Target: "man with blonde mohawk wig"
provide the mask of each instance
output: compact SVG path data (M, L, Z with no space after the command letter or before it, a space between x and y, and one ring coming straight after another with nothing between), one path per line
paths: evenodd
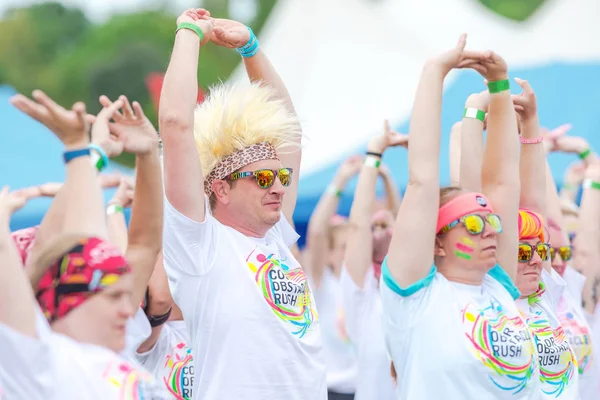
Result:
M326 396L325 368L321 356L321 341L314 299L302 269L289 248L299 238L291 225L297 194L297 178L301 156L301 130L289 95L281 79L261 49L258 40L249 28L235 21L212 18L204 8L185 11L178 19L174 48L161 93L159 120L163 143L165 190L164 263L175 302L181 308L191 337L195 360L194 399L211 400L238 399L257 400L270 399L325 400ZM209 42L235 50L242 56L251 83L249 87L222 85L212 88L205 102L196 109L198 51Z

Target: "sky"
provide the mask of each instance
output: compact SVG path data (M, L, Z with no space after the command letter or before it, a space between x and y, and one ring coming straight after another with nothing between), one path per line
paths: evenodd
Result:
M92 21L99 22L105 21L113 14L133 11L143 9L150 9L163 6L165 5L175 13L179 13L190 7L198 6L201 2L200 0L62 0L61 3L67 6L76 6L84 10L86 14ZM0 0L0 16L8 9L17 6L27 6L32 4L46 2L43 0ZM235 0L235 9L239 15L235 17L243 19L251 14L254 6L254 0Z

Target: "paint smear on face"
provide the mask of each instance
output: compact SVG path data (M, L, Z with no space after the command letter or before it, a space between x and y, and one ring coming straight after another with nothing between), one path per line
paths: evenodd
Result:
M455 245L455 255L460 258L467 260L471 260L471 253L473 253L475 246L474 242L466 237L462 237Z

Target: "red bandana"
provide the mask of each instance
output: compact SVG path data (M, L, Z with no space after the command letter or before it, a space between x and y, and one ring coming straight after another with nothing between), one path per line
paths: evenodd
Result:
M123 274L130 272L130 267L118 248L108 242L98 238L88 238L82 240L57 260L45 273L40 281L37 291L37 298L41 308L48 320L52 321L64 317L67 313L80 305L92 295L117 282Z

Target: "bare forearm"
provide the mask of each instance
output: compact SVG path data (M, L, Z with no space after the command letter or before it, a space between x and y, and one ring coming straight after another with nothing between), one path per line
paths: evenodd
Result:
M36 337L35 316L35 302L32 291L31 286L27 280L18 252L10 235L10 231L8 227L8 220L0 216L0 220L3 220L0 235L0 260L2 260L2 265L0 268L0 322L8 326L26 336L32 337Z
M159 114L159 118L163 121L170 123L176 122L190 127L193 126L194 114L194 110L198 94L198 86L197 75L199 52L199 37L194 31L183 29L177 32L169 66L166 72L161 93ZM166 137L164 131L160 130L166 145L168 141L168 129Z
M161 248L163 219L163 191L162 178L158 147L157 145L151 152L137 157L136 191L135 189L129 232L129 244L153 248L157 250Z
M124 214L121 212L116 212L107 216L107 221L109 238L111 242L120 249L123 254L126 252L128 241L128 236L127 227Z
M483 122L473 118L463 118L460 147L460 186L465 189L477 192L481 192L481 175L483 159Z
M246 58L243 59L248 76L251 82L264 82L274 89L278 97L283 100L290 111L296 113L289 93L283 81L264 52L261 49L255 56Z
M439 182L439 160L441 117L439 110L441 111L444 74L433 65L427 64L423 69L417 90L410 125L410 149L408 158L409 162L409 183L418 184L427 184L432 181ZM423 157L426 153L429 157Z
M66 180L61 192L63 191L68 203L67 209L64 215L63 226L62 225L63 232L80 232L100 237L104 239L108 239L108 231L105 212L103 194L97 179L97 171L95 167L91 165L89 157L79 157L67 163L66 174ZM54 232L55 235L60 232Z
M520 207L527 208L537 212L546 217L547 216L546 195L546 155L542 142L535 144L521 144L520 165L520 178L521 182L520 199ZM537 115L523 122L521 134L524 139L534 139L540 136L540 129Z
M491 95L488 117L487 141L483 159L482 172L482 177L483 185L499 185L516 187L517 191L520 186L519 179L519 144L516 117L509 90Z
M462 155L461 149L462 139L462 122L454 124L451 131L450 136L449 152L450 168L450 176L451 184L455 186L459 186L460 184L461 161Z
M387 175L383 177L386 193L387 209L395 215L396 215L400 207L401 201L401 196L400 191L395 184L392 178Z

